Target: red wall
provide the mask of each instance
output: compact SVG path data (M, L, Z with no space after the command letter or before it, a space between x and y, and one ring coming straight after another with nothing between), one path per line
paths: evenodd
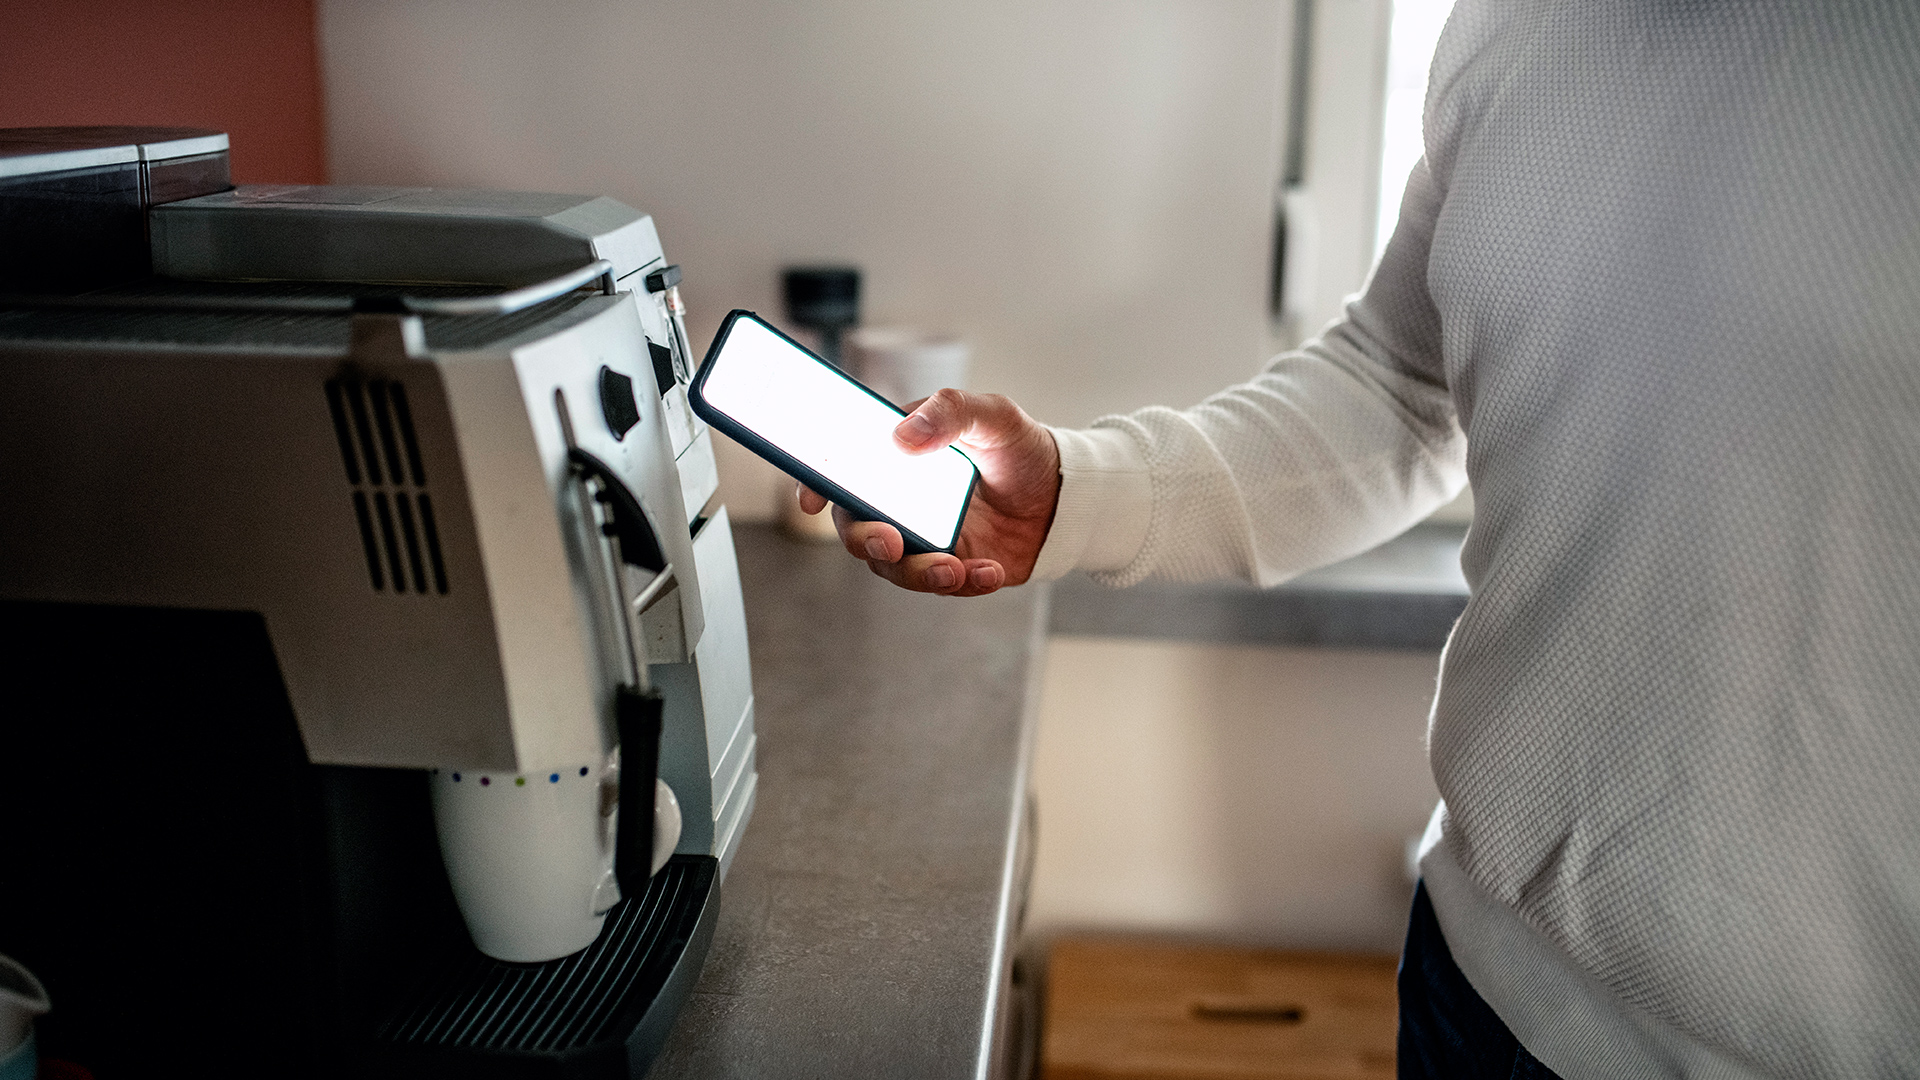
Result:
M313 0L0 0L0 127L102 124L149 124L213 128L230 133L233 176L236 182L321 183L325 178L322 108L316 50Z

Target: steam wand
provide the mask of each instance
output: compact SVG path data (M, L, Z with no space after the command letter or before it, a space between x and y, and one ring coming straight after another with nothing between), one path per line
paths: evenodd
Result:
M619 801L624 807L615 840L615 874L623 896L641 896L652 874L655 797L663 723L664 701L651 685L643 637L631 619L672 583L673 575L645 507L608 464L576 445L563 391L556 389L555 400L568 450L569 469L578 482L583 520L595 524L603 542L591 545L601 555L596 561L607 588L598 591L613 604L612 621L627 678L615 687L614 716L620 751ZM651 572L653 578L630 600L623 585L628 567Z

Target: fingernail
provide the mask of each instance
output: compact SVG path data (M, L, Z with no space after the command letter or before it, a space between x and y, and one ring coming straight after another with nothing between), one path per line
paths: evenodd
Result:
M942 564L929 568L926 572L926 581L933 587L942 589L952 587L956 582L954 569L950 566Z
M977 567L970 571L969 577L972 585L981 588L994 588L998 583L998 572L990 567Z
M866 541L865 546L869 558L878 561L888 561L888 554L886 546L883 540L877 537L871 537Z
M917 445L925 442L934 435L934 427L932 422L922 415L916 413L906 418L899 426L898 431L906 437L902 440L912 445Z

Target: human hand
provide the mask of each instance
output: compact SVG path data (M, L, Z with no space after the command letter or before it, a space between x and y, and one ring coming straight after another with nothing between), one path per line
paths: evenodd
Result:
M855 520L841 507L834 507L834 522L845 547L878 575L911 590L958 596L982 595L1029 579L1058 502L1060 457L1052 435L1007 397L944 389L914 404L894 432L895 442L910 453L928 453L954 443L964 450L981 471L953 554L933 553L904 557L904 540L893 524ZM802 485L796 491L803 511L816 515L828 506L826 499Z

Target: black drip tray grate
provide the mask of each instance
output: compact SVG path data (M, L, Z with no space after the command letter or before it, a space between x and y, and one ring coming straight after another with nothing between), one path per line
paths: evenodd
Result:
M622 1044L644 1020L657 1027L656 1007L677 1012L679 1001L657 1001L691 944L704 954L705 939L697 932L715 883L716 863L711 857L676 856L650 881L644 895L624 901L610 913L598 939L583 952L543 964L517 964L493 960L471 949L424 980L418 992L377 1032L378 1041L417 1052L439 1047L465 1056L569 1056L610 1043ZM688 957L696 970L703 956Z

